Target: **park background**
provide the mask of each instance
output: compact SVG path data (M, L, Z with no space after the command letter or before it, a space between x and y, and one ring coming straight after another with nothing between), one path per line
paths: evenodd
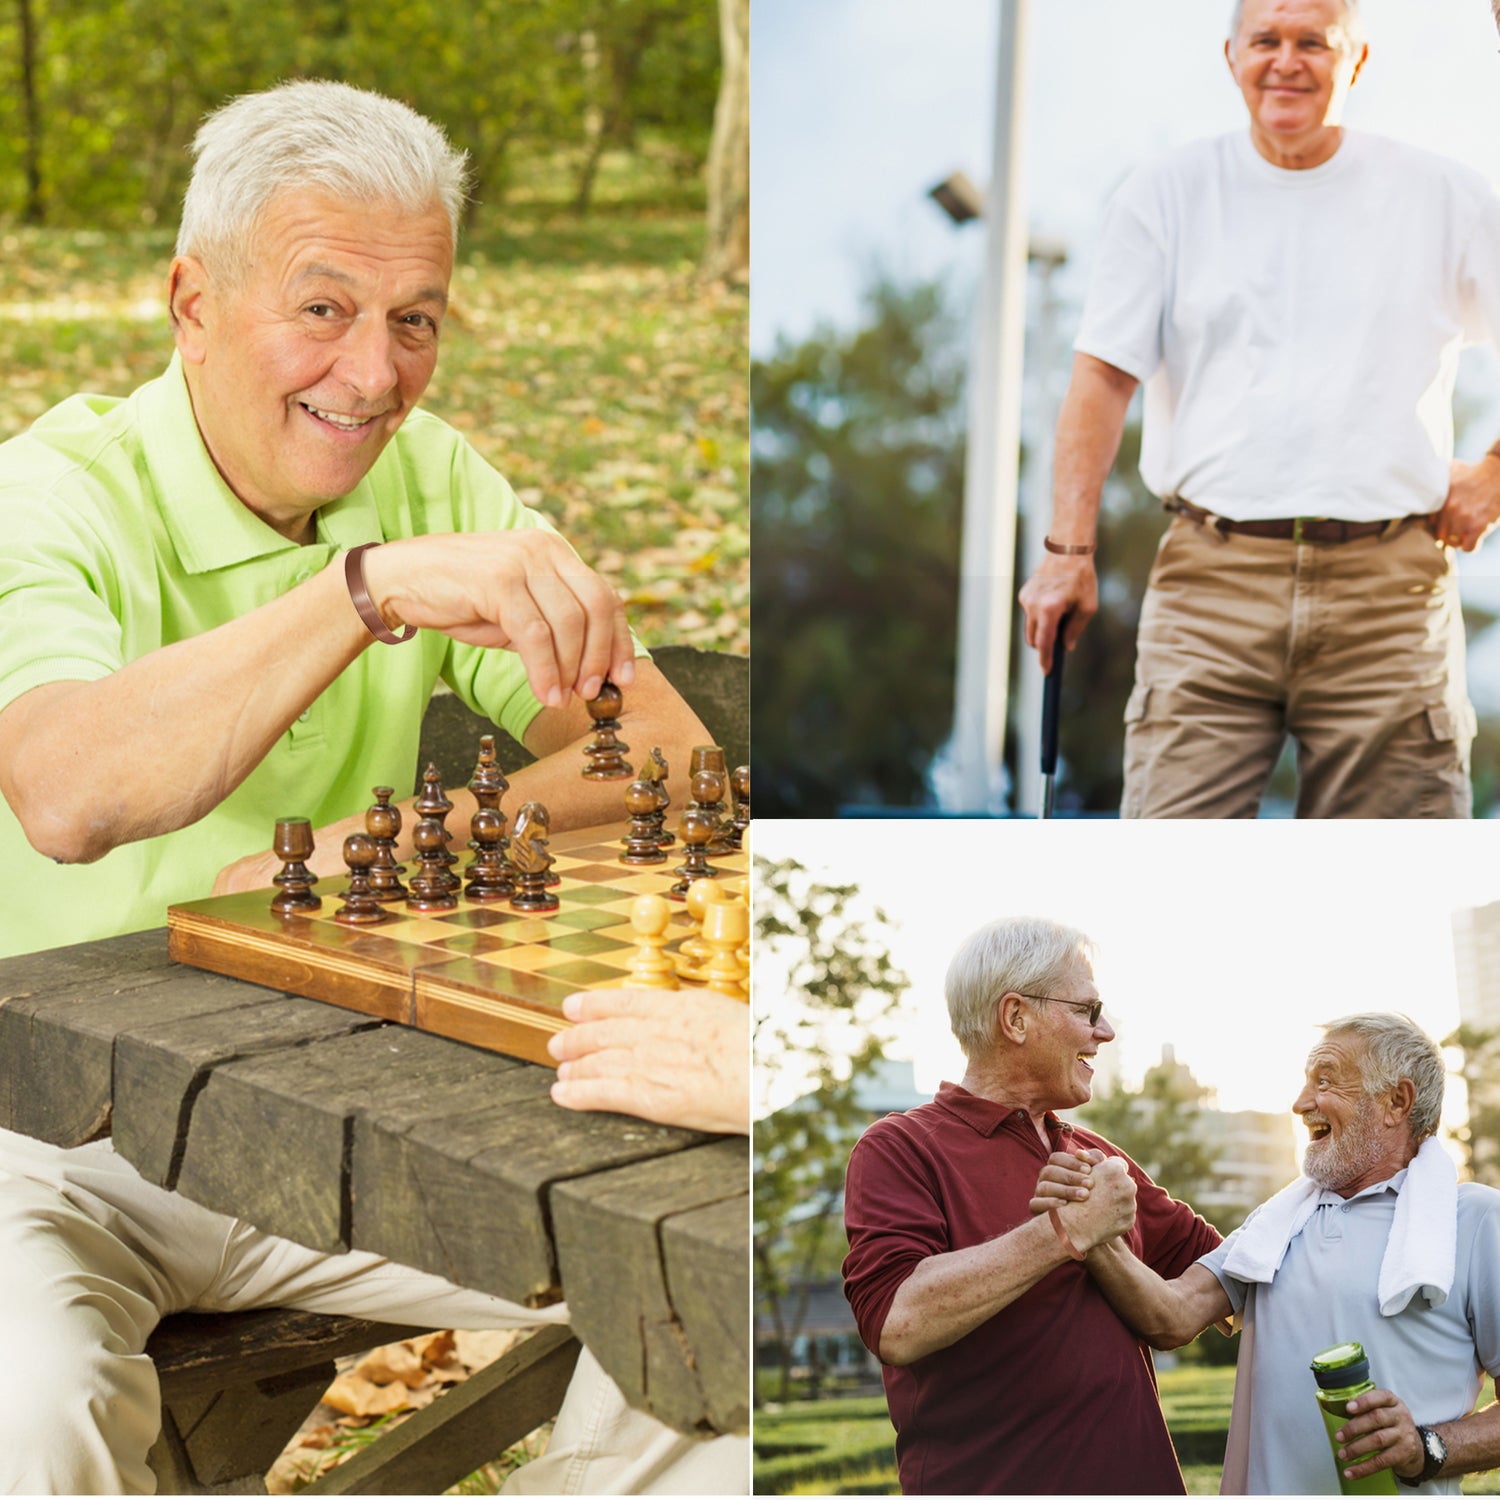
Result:
M984 191L988 177L1001 0L953 0L918 8L903 0L757 0L753 44L754 303L751 318L755 563L756 792L763 815L823 816L872 806L981 808L953 800L944 746L953 727L968 362L974 344L984 224L954 225L926 194L957 169ZM1221 55L1231 0L1030 0L1025 201L1031 246L1021 436L1022 508L1048 509L1047 443L1107 198L1136 165L1189 139L1245 127L1244 107ZM1363 0L1371 57L1349 100L1347 123L1445 153L1500 181L1500 59L1492 8L1482 0ZM1069 664L1064 686L1059 810L1103 814L1119 806L1123 714L1144 577L1167 519L1137 477L1139 396L1105 500L1100 550L1102 608ZM1500 796L1500 538L1461 560L1472 694L1482 724L1473 759L1477 813L1494 815ZM1458 457L1476 459L1500 433L1500 365L1488 348L1464 354L1457 405ZM1017 639L1013 630L1007 784L1018 760L1036 757L1037 722L1017 723ZM1289 813L1290 763L1282 763L1266 813Z
M1500 1187L1500 864L1483 823L1016 822L933 820L758 821L756 842L755 1089L756 1479L757 1493L897 1493L892 1438L875 1362L859 1342L840 1285L843 1170L854 1139L875 1117L929 1100L942 1080L960 1081L965 1062L949 1028L942 981L954 951L975 928L1000 915L1041 914L1084 929L1099 945L1094 974L1115 1039L1101 1048L1091 1104L1066 1115L1101 1132L1224 1233L1297 1174L1306 1133L1290 1112L1319 1023L1362 1010L1400 1010L1443 1044L1450 1074L1441 1138L1465 1175ZM1217 1493L1238 1343L1210 1330L1178 1356L1157 1356L1164 1409L1192 1493ZM1466 1477L1465 1493L1500 1493L1500 1473ZM1400 1391L1397 1372L1376 1372L1376 1381Z
M78 390L122 397L163 370L173 348L162 295L194 133L204 114L233 96L299 77L333 78L400 98L441 125L470 156L475 179L463 229L437 371L422 404L451 423L623 593L635 629L649 646L691 646L744 657L749 651L748 418L748 0L409 0L395 7L356 6L344 0L10 0L0 21L0 441ZM389 1348L348 1369L272 1477L272 1492L289 1493L309 1470L355 1451L392 1421L505 1352L507 1336L441 1335ZM484 1494L540 1446L540 1433L458 1488Z

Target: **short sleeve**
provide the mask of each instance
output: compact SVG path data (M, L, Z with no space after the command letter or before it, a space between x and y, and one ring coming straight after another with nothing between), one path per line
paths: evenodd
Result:
M845 1189L845 1225L850 1248L843 1264L844 1289L864 1343L877 1357L881 1332L900 1286L922 1260L952 1249L933 1178L903 1133L877 1122L856 1142L848 1166Z
M0 551L0 709L36 687L56 681L92 681L104 678L124 664L123 631L114 600L118 590L107 546L45 486L17 483L0 487L0 528L6 540Z
M1132 1174L1137 1180L1136 1222L1141 1236L1143 1262L1165 1279L1174 1279L1220 1242L1219 1233L1187 1204L1173 1198L1141 1169L1131 1162Z
M1224 1265L1241 1231L1237 1229L1217 1247L1201 1257L1198 1262L1216 1277L1230 1301L1234 1317L1237 1321L1242 1316L1247 1298L1248 1290L1247 1283L1227 1274L1224 1269Z
M1465 339L1472 343L1488 343L1500 349L1500 198L1485 186L1475 222L1463 249L1459 273L1459 292Z
M1500 1375L1500 1194L1490 1190L1475 1191L1466 1184L1460 1191L1481 1200L1473 1209L1463 1202L1459 1225L1466 1229L1472 1223L1467 1250L1467 1314L1479 1362L1490 1375Z
M1133 175L1118 191L1107 209L1100 242L1097 248L1075 350L1105 362L1144 383L1161 363L1168 264L1165 241L1151 185L1154 177L1147 169Z

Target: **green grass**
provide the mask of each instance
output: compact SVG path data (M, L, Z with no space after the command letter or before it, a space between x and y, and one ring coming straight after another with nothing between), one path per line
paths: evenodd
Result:
M704 235L701 182L680 177L680 155L664 144L633 155L609 153L600 171L596 211L581 219L566 207L573 175L547 158L522 163L507 204L486 209L462 243L438 368L423 404L459 427L527 502L546 513L626 598L633 624L648 644L681 643L744 652L749 650L747 297L743 291L701 284L695 275ZM169 231L100 232L0 228L0 259L8 270L0 302L0 441L76 390L123 396L162 370L172 350L161 290L174 238Z
M803 1494L899 1494L892 1446L894 1438L882 1397L793 1404L757 1412L755 1422L755 1489L757 1493ZM1182 1366L1159 1374L1162 1405L1174 1442L1183 1458L1183 1475L1189 1495L1210 1495L1219 1493L1224 1435L1227 1431L1235 1376L1233 1367ZM1500 1470L1464 1477L1463 1494L1500 1495ZM1487 1379L1476 1406L1483 1408L1496 1400L1493 1381Z

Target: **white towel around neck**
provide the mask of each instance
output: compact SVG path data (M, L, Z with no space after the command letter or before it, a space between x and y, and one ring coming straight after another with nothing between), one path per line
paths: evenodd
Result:
M1391 1317L1403 1310L1418 1291L1431 1307L1442 1306L1451 1291L1455 1270L1457 1213L1457 1177L1455 1165L1434 1137L1428 1137L1408 1166L1406 1179L1400 1191L1379 1274L1378 1295L1381 1315ZM1247 1283L1271 1283L1291 1242L1304 1228L1323 1188L1304 1175L1273 1196L1247 1220L1224 1263L1225 1273Z

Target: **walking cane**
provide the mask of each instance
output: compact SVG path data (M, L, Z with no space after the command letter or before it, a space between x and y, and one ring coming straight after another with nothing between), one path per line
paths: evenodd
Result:
M1052 667L1045 678L1042 711L1041 750L1042 795L1040 818L1052 818L1055 780L1058 755L1062 676L1066 653L1065 634L1071 615L1066 613L1059 621L1054 642Z

